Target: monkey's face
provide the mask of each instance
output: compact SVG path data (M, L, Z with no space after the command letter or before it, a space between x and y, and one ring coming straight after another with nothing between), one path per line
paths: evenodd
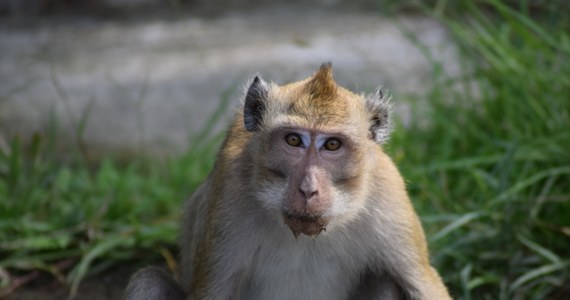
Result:
M281 214L285 224L290 228L296 237L301 233L311 236L317 235L323 231L329 226L344 220L349 215L354 214L361 204L359 187L363 176L363 164L361 147L355 138L340 130L321 130L290 126L280 126L267 133L265 148L262 155L263 159L260 179L262 186L259 195L260 201L267 207Z
M363 183L368 180L370 164L366 163L367 153L373 153L387 129L387 109L380 93L367 98L353 93L335 84L330 65L324 65L313 77L303 81L283 86L269 85L256 76L247 92L244 107L244 130L254 133L251 138L255 149L252 157L255 170L255 194L262 205L281 218L296 236L302 234L313 236L353 219L364 206L368 185Z

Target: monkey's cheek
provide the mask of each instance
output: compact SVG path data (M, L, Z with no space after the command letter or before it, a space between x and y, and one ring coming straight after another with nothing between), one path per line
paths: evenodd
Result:
M320 216L298 216L284 213L284 222L290 229L295 237L296 239L300 234L304 234L311 237L317 237L321 232L326 231L326 227L329 221L327 218Z

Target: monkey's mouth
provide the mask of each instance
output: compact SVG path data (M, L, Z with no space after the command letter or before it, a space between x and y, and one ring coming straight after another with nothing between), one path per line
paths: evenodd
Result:
M295 237L299 236L301 233L310 236L315 237L321 233L322 231L326 231L326 227L328 223L329 219L322 215L300 214L293 213L289 212L284 212L284 223L290 228L293 233Z

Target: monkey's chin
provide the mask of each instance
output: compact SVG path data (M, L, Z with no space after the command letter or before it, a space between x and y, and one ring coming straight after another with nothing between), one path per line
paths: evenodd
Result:
M288 212L284 212L284 223L289 227L296 238L301 234L304 234L311 237L317 237L321 232L326 231L326 227L328 223L329 219L321 215L294 214Z

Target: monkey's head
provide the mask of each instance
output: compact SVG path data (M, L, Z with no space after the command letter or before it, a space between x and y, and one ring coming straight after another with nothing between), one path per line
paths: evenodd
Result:
M371 95L357 95L337 85L333 78L331 64L323 64L313 76L302 81L280 86L266 83L260 77L255 77L247 92L244 107L244 125L246 130L252 133L253 158L255 167L253 180L260 186L256 196L263 206L283 220L296 237L302 233L314 237L325 230L350 221L357 216L367 200L369 168L374 165L366 162L374 159L379 148L377 144L386 140L390 132L389 115L389 105L381 90Z

